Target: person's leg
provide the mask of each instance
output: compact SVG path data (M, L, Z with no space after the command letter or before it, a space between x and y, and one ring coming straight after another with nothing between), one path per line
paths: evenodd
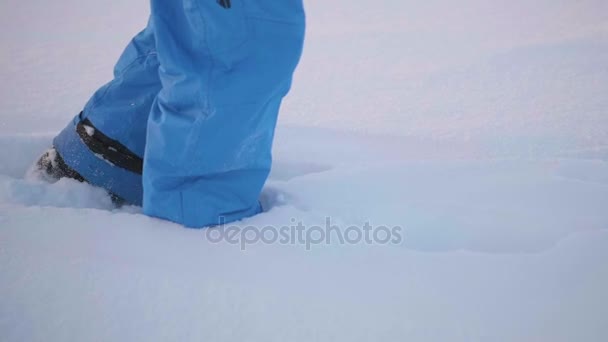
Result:
M74 118L70 124L55 138L53 144L62 162L82 178L91 184L105 188L114 194L132 204L141 204L143 191L141 177L145 144L147 122L152 104L161 87L158 71L159 65L155 44L153 24L149 23L148 27L136 36L127 47L115 67L113 80L98 90L87 103L82 113Z
M271 148L280 102L290 88L293 72L300 58L304 35L304 13L301 0L212 1L194 0L152 0L152 12L158 56L161 66L159 70L163 87L152 107L148 125L143 174L144 197L143 202L144 213L194 227L202 227L237 220L260 212L259 195L269 173L271 161Z

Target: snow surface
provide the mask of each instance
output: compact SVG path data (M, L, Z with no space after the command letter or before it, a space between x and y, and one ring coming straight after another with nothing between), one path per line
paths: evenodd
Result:
M48 147L53 136L79 111L92 91L111 77L112 65L129 38L146 23L147 1L64 0L60 2L4 0L0 5L0 276L0 341L164 340L207 341L600 341L608 340L608 209L608 3L604 0L515 0L411 1L407 0L307 2L309 28L305 52L292 92L285 104L277 136L274 168L262 199L268 212L240 223L240 228L291 225L295 219L309 226L324 224L327 216L342 229L352 225L402 226L402 243L388 246L324 244L250 244L244 250L228 242L212 243L207 230L192 230L141 215L138 207L115 209L103 191L67 179L51 184L23 177L34 159Z

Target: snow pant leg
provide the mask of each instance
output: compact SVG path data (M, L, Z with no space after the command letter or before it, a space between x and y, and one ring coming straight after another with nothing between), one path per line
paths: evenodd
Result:
M304 12L301 0L214 1L194 0L152 0L152 11L158 55L161 66L159 70L162 88L152 107L148 125L143 174L144 197L143 202L144 213L193 227L203 227L241 219L260 212L259 196L271 167L271 149L277 117L281 101L290 88L293 72L300 58L304 36Z
M79 173L91 184L105 188L133 204L141 205L143 193L141 176L145 143L147 122L152 104L161 87L158 71L159 64L156 51L153 26L151 21L146 29L133 39L122 54L114 69L114 79L94 93L86 105L83 112L74 119L54 141L54 145L67 164ZM86 124L86 131L82 130L82 123ZM90 134L90 138L83 136L84 132Z
M147 122L152 104L161 87L158 71L159 66L153 30L153 22L150 21L147 28L136 36L125 49L114 69L114 79L97 91L88 102L84 110L84 118L88 118L96 127L109 137L118 141L142 158L145 146L146 128Z

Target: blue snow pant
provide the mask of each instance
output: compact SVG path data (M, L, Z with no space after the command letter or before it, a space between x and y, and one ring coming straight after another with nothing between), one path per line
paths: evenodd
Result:
M94 185L105 188L132 204L142 205L145 214L173 221L189 227L203 227L234 221L257 214L261 209L258 199L271 167L271 147L280 104L290 87L293 73L301 55L305 22L302 0L151 0L151 15L147 28L136 36L128 46L115 67L114 79L96 92L79 115L54 139L53 145L67 164Z

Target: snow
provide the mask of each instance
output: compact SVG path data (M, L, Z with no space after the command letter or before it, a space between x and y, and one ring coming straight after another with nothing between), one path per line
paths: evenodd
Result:
M95 131L94 127L89 126L87 125L83 125L84 128L87 134L88 135L92 137L95 133Z
M126 42L146 22L147 2L65 0L50 7L46 2L9 0L1 2L0 135L0 341L82 340L341 341L603 341L607 340L608 232L608 3L602 0L430 1L388 0L381 3L344 1L307 2L309 27L305 52L292 92L284 105L275 145L274 168L261 200L267 212L224 229L191 230L142 215L137 207L115 208L105 192L68 179L51 184L24 176L33 161L47 149L54 134L81 110L91 91L110 78L112 65ZM328 217L341 233L351 226L401 227L402 241L388 244L293 243L246 242L214 241L213 236L234 227L243 234L251 227L306 225L324 227Z

